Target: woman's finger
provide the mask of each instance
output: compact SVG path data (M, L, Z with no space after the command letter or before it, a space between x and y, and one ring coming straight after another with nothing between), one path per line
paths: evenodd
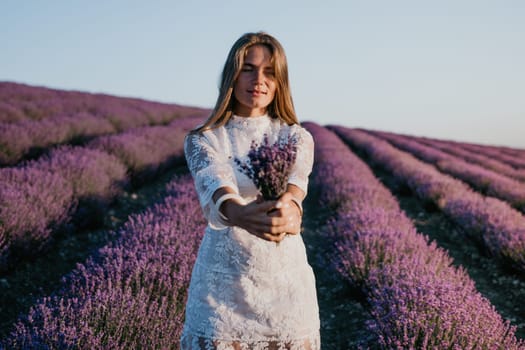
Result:
M270 234L266 233L263 235L266 240L274 242L279 242L283 240L286 234L286 232L283 232L279 234Z
M266 232L274 235L279 234L283 232L287 232L296 233L300 231L301 219L298 215L290 215L286 217L280 217L252 218L246 223L244 228L252 232Z

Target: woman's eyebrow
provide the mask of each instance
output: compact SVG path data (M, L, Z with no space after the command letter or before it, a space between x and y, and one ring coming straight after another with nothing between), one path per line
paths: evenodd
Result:
M249 62L244 62L243 65L243 67L247 67L246 66L250 68L253 68L258 67L254 64ZM269 64L262 67L265 69L274 69L273 65Z

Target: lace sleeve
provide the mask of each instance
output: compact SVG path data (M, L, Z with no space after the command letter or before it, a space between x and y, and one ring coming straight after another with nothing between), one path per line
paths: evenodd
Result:
M295 130L292 130L292 135L297 141L297 155L295 163L291 170L288 183L296 185L303 190L305 194L307 193L308 183L308 178L312 170L314 158L314 143L312 135L305 129L297 125L294 125Z
M216 138L211 135L207 136L201 133L191 133L186 136L184 144L184 149L185 155L189 169L193 177L200 204L205 217L212 228L217 229L223 229L227 227L218 214L212 199L214 192L221 187L230 187L238 194L238 189L233 170L226 157L224 150L221 153Z

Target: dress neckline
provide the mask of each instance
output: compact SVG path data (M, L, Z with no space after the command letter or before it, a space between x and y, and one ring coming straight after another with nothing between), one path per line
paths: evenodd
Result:
M233 114L229 119L228 123L231 127L240 128L257 128L262 127L268 124L271 119L268 114L265 114L258 116L245 117Z

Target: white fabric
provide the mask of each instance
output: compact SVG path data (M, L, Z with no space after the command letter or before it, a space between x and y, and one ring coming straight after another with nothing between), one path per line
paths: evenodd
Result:
M228 186L235 190L248 202L256 198L257 190L250 179L238 170L234 160L235 156L245 162L252 140L261 144L265 133L272 143L291 134L298 142L297 160L288 180L306 192L313 161L313 138L305 129L297 125L289 126L265 115L248 118L233 116L225 126L188 136L185 141L185 153L189 168L194 179L201 206L208 223L193 271L188 294L185 323L181 343L181 349L320 349L319 328L319 317L314 274L308 263L304 244L301 235L288 235L279 243L270 242L257 237L238 227L228 227L221 221L211 197L219 187Z

